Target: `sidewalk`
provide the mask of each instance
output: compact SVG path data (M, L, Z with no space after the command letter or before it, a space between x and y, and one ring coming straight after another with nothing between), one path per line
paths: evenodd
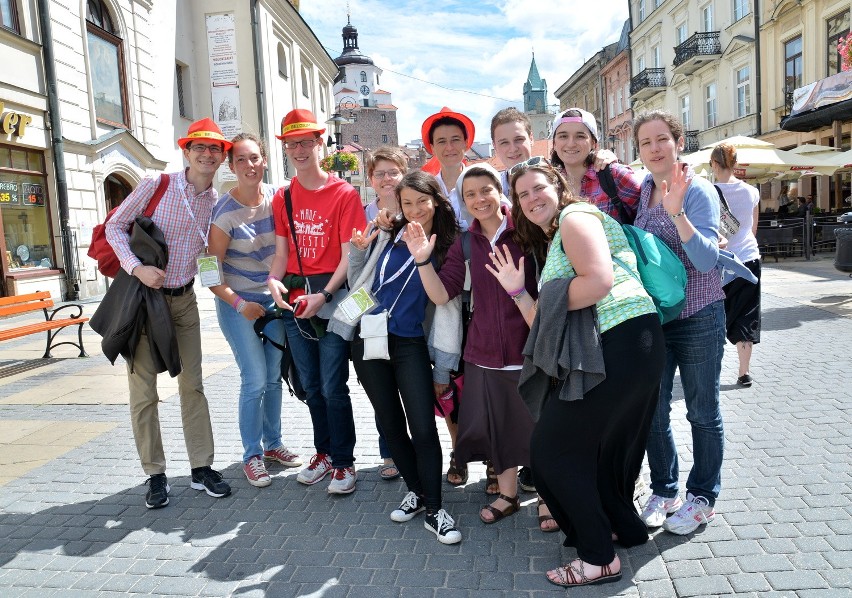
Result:
M295 482L296 470L272 469L273 485L259 490L248 485L240 469L241 445L235 416L239 374L217 324L210 293L199 288L204 354L205 390L209 400L217 446L216 465L233 486L233 496L219 500L191 490L174 380L161 376L161 418L172 490L170 506L154 512L144 508L145 477L139 467L127 413L127 390L123 362L112 367L100 353L99 337L89 330L83 337L89 357L35 362L43 352L42 336L2 343L0 352L0 596L100 596L140 594L187 596L421 597L566 595L566 591L548 583L543 572L573 558L574 550L560 547L562 535L538 532L533 494L522 493L523 512L491 527L480 523L477 512L486 501L483 465L472 465L469 483L463 489L444 485L444 502L465 537L461 545L441 546L418 518L404 525L390 522L388 515L405 493L402 481L380 481L376 432L371 408L352 372L350 381L357 431L358 490L348 497L329 496L323 483L308 488ZM716 521L695 535L681 538L657 530L645 546L619 551L624 575L620 583L569 592L581 596L852 596L852 358L852 280L824 258L814 262L792 261L764 264L763 337L753 357L753 388L736 387L736 353L729 346L721 374L727 450ZM306 459L313 453L308 408L284 392L284 443ZM675 400L673 418L684 480L692 463L683 400ZM445 461L449 458L449 438L441 425ZM6 376L14 366L40 366ZM59 348L57 356L72 355L73 349ZM97 304L90 302L84 311L90 316Z

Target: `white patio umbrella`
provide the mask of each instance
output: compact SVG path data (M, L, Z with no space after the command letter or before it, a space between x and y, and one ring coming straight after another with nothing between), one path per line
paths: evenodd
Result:
M698 171L710 171L710 156L715 146L725 142L735 146L737 153L737 164L733 174L738 178L755 180L762 182L785 174L796 173L800 176L804 174L833 174L837 168L812 155L802 155L778 149L771 143L745 136L735 136L707 146L699 151L681 157Z
M848 150L841 153L835 153L825 158L825 162L836 167L839 172L847 172L852 171L852 150Z

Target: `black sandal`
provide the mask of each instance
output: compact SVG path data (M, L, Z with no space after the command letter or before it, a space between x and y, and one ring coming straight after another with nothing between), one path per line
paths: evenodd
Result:
M493 515L493 519L489 520L484 518L480 511L480 519L486 524L493 524L519 511L520 507L519 499L517 495L514 497L508 497L501 493L498 493L497 500L502 499L510 505L501 511L492 505L484 505L481 510L488 511Z
M544 501L539 496L536 507L538 514L538 518L540 531L544 533L549 533L561 531L558 525L554 527L549 527L545 528L544 524L549 521L556 521L551 515L542 515L540 509L543 506L549 509Z
M469 472L466 464L460 467L456 463L454 456L454 452L451 452L450 461L450 465L446 473L446 482L453 486L460 486L466 484L468 480ZM460 481L454 482L450 480L450 476L456 476L460 478Z

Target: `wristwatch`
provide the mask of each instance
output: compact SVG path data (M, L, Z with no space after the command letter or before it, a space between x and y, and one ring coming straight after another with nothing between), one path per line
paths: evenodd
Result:
M319 291L325 298L325 302L328 303L332 301L333 295L333 294L324 289L323 289Z

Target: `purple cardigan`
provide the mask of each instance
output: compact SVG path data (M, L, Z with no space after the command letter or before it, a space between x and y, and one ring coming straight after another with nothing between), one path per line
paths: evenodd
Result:
M523 364L522 350L529 332L529 328L515 303L491 273L485 268L485 264L491 264L491 242L483 235L478 221L474 221L469 230L471 250L470 266L473 303L473 315L469 326L463 357L465 361L488 368L500 368ZM465 268L461 237L449 248L449 252L438 274L451 300L462 292L465 276ZM525 255L512 238L514 225L506 207L500 206L508 225L497 241L497 247L508 246L516 265L520 257L524 256L526 282L524 287L533 298L537 297L537 288L534 259L529 255Z

